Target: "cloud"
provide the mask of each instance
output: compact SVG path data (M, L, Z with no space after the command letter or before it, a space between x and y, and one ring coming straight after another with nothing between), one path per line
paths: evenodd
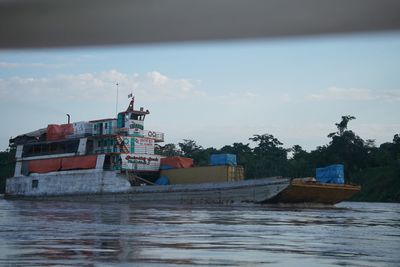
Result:
M85 73L73 75L58 75L50 77L41 77L37 78L29 77L12 77L0 79L0 96L2 100L7 100L24 99L28 101L44 101L48 100L55 101L59 100L90 101L92 100L106 102L111 102L115 101L116 93L116 83L118 82L119 96L127 95L132 91L137 96L149 101L171 101L204 95L203 92L195 89L196 82L186 79L174 79L155 71L143 74L130 74L124 73L114 70L104 72L98 73Z
M151 72L147 73L147 75L150 79L152 83L156 86L162 86L168 83L169 79L167 76L163 75L160 73L156 71Z
M390 90L392 91L386 90L387 91L381 90L374 90L359 88L347 88L331 87L309 95L305 98L311 101L334 101L339 100L344 101L342 100L353 101L372 101L395 102L400 101L400 90Z
M192 80L186 79L173 79L166 76L156 71L152 71L143 76L137 76L136 80L138 83L135 89L138 95L142 95L147 99L159 100L163 101L168 100L180 100L195 97L201 97L207 94L203 91L195 89L196 85L198 85L198 82Z

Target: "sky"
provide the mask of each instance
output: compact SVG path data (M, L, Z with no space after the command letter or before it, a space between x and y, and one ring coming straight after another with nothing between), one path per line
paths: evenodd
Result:
M345 115L355 116L356 120L349 122L349 128L365 140L374 139L377 145L392 141L394 134L400 133L400 32L377 33L247 40L97 47L18 50L0 50L0 150L7 149L9 138L54 124L66 123L68 112L73 122L116 117L116 105L119 111L125 110L129 103L128 94L134 92L137 108L142 107L151 111L145 122L145 129L165 132L165 143L177 143L185 139L195 140L200 146L217 148L237 142L250 143L249 138L256 134L272 134L288 148L297 144L310 151L329 142L328 134L336 130L335 124ZM117 101L117 81L118 85L118 106Z

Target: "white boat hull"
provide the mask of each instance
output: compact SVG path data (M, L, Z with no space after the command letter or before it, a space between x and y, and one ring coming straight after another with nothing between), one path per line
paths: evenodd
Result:
M5 197L9 199L55 199L75 201L83 200L88 201L92 200L96 201L100 200L111 201L131 201L145 203L153 202L162 203L174 203L189 204L208 203L223 204L248 202L253 203L262 203L267 201L275 196L290 185L289 179L278 178L276 177L231 182L173 185L131 186L129 182L120 174L113 171L91 170L85 171L76 171L58 172L43 174L32 174L29 176L22 176L10 178L7 181L6 192Z

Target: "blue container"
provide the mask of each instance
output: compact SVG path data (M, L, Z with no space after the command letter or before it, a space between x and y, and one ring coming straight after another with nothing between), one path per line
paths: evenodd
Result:
M164 176L160 176L155 182L155 184L160 185L167 185L169 184L169 180L168 177Z
M235 166L237 165L236 156L235 154L213 154L210 156L209 165L215 166L218 165L224 165Z
M336 165L332 165L322 168L316 168L316 180L319 182L323 183L344 184L344 165L340 164L334 164Z

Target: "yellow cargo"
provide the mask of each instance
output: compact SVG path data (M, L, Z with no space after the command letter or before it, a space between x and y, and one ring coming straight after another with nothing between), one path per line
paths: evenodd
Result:
M170 184L182 184L205 183L215 182L238 181L244 179L244 168L241 166L206 166L204 167L197 167L176 169L164 170L161 171L161 175L168 177Z

